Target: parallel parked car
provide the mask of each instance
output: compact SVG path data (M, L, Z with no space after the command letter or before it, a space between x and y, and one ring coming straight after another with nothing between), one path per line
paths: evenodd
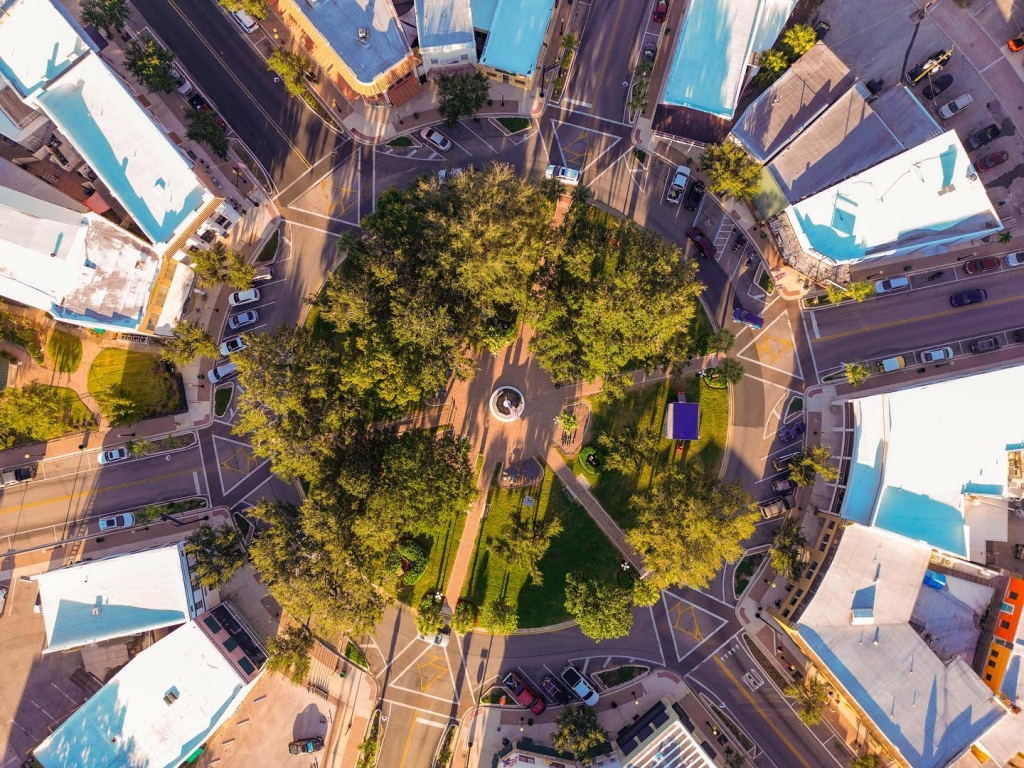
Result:
M1007 151L1001 151L986 156L975 162L975 170L980 173L991 169L1009 160Z
M193 86L183 74L173 64L170 68L170 73L177 83L176 88L177 92L186 98L191 93Z
M256 323L260 317L256 310L248 310L239 314L229 318L228 325L231 330L236 330L242 327Z
M998 258L994 257L988 257L969 260L963 266L964 272L969 275L974 275L995 270L999 268L1000 262Z
M909 279L905 277L896 277L892 278L880 280L875 283L875 293L881 294L893 291L909 288L910 284Z
M923 95L930 100L935 98L950 87L954 83L953 75L945 74L933 80L923 91Z
M976 289L955 294L950 297L950 302L952 307L957 308L966 306L984 301L987 297L987 292L983 289Z
M644 61L653 65L656 59L657 47L656 43L649 42L644 45L642 56Z
M503 680L503 685L511 692L513 696L520 705L529 709L535 715L539 715L546 709L546 705L542 697L537 694L530 686L526 684L516 672L512 671L507 673Z
M967 149L971 151L978 149L984 146L1000 136L1001 132L998 126L993 123L976 132L969 137L966 143Z
M445 136L434 128L430 127L423 127L420 131L420 135L423 140L440 151L445 152L451 149L452 145L451 141Z
M588 706L592 706L596 705L599 699L599 695L593 687L573 664L569 663L564 668L561 673L562 678L576 696L582 700Z
M658 0L654 8L652 15L653 22L662 23L666 20L669 7L669 3L668 0Z
M99 528L100 532L104 532L114 530L131 527L135 522L135 516L129 513L124 513L99 519Z
M311 754L324 748L324 740L320 737L311 737L313 738L296 740L289 743L289 753L293 755L304 754Z
M704 234L700 228L693 227L686 231L686 237L692 241L704 257L710 259L715 257L717 253L717 249L713 243Z
M737 307L732 314L732 321L747 325L754 329L761 329L763 324L763 319L758 316Z
M6 470L0 470L0 488L18 484L33 479L36 471L36 465L28 467L22 467Z
M995 336L991 336L969 342L969 348L972 353L978 353L997 350L1000 346L999 338Z
M251 288L240 291L236 291L229 295L228 301L230 306L235 307L254 303L259 301L261 297L259 290L255 288Z
M123 447L102 451L97 459L100 464L107 464L123 460L128 458L128 449Z
M245 349L247 345L241 337L237 337L221 343L220 350L221 356L228 356L234 353Z
M1005 258L1005 262L1008 267L1013 267L1024 266L1024 251L1008 254Z
M964 94L949 102L939 109L939 115L944 119L949 119L968 108L973 102L973 97L969 94Z
M925 364L938 362L951 359L954 355L953 351L951 347L945 347L924 351L919 354L920 362Z
M1024 329L1018 329L1013 332L1013 338L1014 342L1020 343L1024 342Z
M550 179L554 179L563 184L571 186L575 186L579 184L581 179L581 174L579 170L552 164L547 166L545 173L545 178Z
M796 441L802 435L806 432L806 423L802 420L779 431L778 436L781 443L786 444Z

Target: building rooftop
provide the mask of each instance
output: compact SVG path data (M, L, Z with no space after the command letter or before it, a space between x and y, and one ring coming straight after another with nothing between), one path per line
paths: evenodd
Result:
M918 768L940 767L957 756L1003 716L1004 711L961 655L952 655L945 661L932 651L935 638L944 642L945 620L952 605L972 623L979 621L985 595L970 588L977 586L953 576L941 590L923 586L932 558L931 547L876 529L854 524L845 530L833 560L798 624L799 635L833 676L909 763ZM920 592L947 592L941 600Z
M376 2L372 0L305 0L294 5L297 11L305 15L342 59L360 84L369 85L412 54L392 2ZM366 39L360 40L360 30L366 30Z
M92 48L87 38L62 5L48 0L7 0L0 3L0 74L25 97L31 96L66 71Z
M852 400L855 417L854 456L842 509L844 518L883 528L959 556L984 562L985 539L1006 541L1008 509L1001 497L1006 493L1008 474L1008 448L1019 443L1024 431L1024 414L1014 404L1014 393L1024 386L1024 365Z
M171 768L182 763L200 747L214 730L230 716L244 698L250 687L217 646L195 621L190 621L137 655L91 698L76 711L34 751L34 756L44 768L105 768L109 766L146 766L150 768Z
M638 768L714 768L715 764L704 750L691 732L692 725L687 717L685 723L681 717L682 710L663 698L637 718L635 722L623 729L615 738L615 744L626 760L626 764Z
M474 28L486 31L490 30L498 0L471 0L472 24Z
M948 132L904 152L789 207L785 212L803 251L837 261L852 261L888 254L898 250L909 251L996 231L1002 226L983 185L955 131Z
M463 46L474 42L473 22L469 0L415 0L419 48L443 48L451 46Z
M796 0L693 0L683 23L662 100L668 104L690 108L727 118L732 118L748 75L751 54L771 47L796 5Z
M853 85L855 78L846 66L822 42L818 42L746 108L733 127L732 133L758 162L766 163Z
M36 99L44 111L70 141L150 240L157 244L167 243L175 238L214 197L202 184L189 163L120 80L97 55L86 55L74 68L39 93Z
M537 63L554 5L554 0L498 0L490 26L490 32L479 62L496 70L532 78Z
M86 562L33 576L38 583L46 635L44 654L74 648L88 644L184 623L194 615L187 565L179 546L173 545Z

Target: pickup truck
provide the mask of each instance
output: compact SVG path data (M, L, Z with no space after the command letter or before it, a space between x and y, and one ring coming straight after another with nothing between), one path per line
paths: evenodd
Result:
M535 715L539 715L547 708L544 700L514 672L508 672L503 680L503 685L511 692L513 696L520 705L528 709Z
M34 475L33 467L23 467L14 469L0 471L0 488L2 488L20 483L32 479Z
M690 177L691 172L689 167L684 165L679 165L676 170L673 178L667 192L666 201L670 204L679 205Z

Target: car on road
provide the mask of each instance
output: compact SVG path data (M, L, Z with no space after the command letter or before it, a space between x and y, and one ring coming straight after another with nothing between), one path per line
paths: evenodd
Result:
M1024 49L1024 33L1007 40L1007 47L1013 52L1018 52Z
M783 494L789 494L796 490L796 484L789 478L787 477L776 480L771 483L772 490L776 493Z
M259 290L255 288L252 288L240 291L236 291L229 295L228 302L231 307L236 307L258 302L261 297Z
M692 241L703 256L710 259L715 257L717 253L717 249L713 243L706 237L700 228L696 227L692 227L686 231L686 237Z
M966 143L967 149L971 151L978 149L986 145L1000 136L1001 132L998 126L993 123L976 132L969 137Z
M983 289L975 289L955 294L950 297L950 303L953 308L958 308L982 302L987 298L987 292Z
M546 708L545 701L528 685L523 680L516 672L512 671L507 673L503 679L503 685L511 692L513 696L520 705L528 709L535 715L540 715Z
M760 317L740 308L736 308L732 314L732 321L747 325L754 329L761 329L763 324L763 319Z
M921 352L919 356L920 362L924 364L939 362L946 360L952 359L954 355L953 351L951 347L945 347Z
M968 275L975 275L980 274L998 269L1000 265L1000 260L995 257L988 257L969 260L963 266L964 272Z
M657 43L649 42L644 45L642 55L643 61L653 65L655 61L657 52Z
M452 142L435 128L424 126L420 131L420 137L426 142L431 145L436 149L442 152L446 152L450 150L452 146Z
M246 311L229 318L228 325L231 330L236 330L242 327L256 323L260 317L255 309Z
M694 180L690 187L684 202L684 207L688 210L695 211L699 208L705 193L705 183L699 180Z
M990 154L978 160L975 164L975 170L980 173L990 170L995 167L1002 164L1008 160L1008 152L1003 151Z
M954 83L953 75L946 74L934 79L923 91L924 97L930 100L935 98L950 87Z
M101 464L108 464L123 460L128 458L129 453L127 447L120 447L101 452L98 457L98 462Z
M880 280L875 283L875 293L882 294L898 290L905 289L910 287L909 279L905 277L896 277L892 278Z
M21 483L33 479L35 472L35 466L30 467L23 467L7 470L0 471L0 488L6 487Z
M597 704L599 696L595 689L572 663L568 663L563 669L561 673L562 678L576 696L580 699L588 706L593 706Z
M575 186L579 184L581 179L581 175L580 171L563 166L551 164L546 167L545 174L545 179L554 179L559 182L571 186Z
M1017 252L1006 255L1005 262L1008 267L1013 267L1024 266L1024 251L1020 252Z
M228 340L221 344L220 349L221 356L228 356L234 353L245 349L247 345L241 337L237 337L232 339Z
M310 737L312 738L296 740L289 743L289 751L290 755L309 754L322 750L324 746L324 740L320 737Z
M98 523L100 532L115 530L132 527L135 522L135 518L133 514L127 513L123 513L117 515L101 518Z
M652 12L652 20L657 23L664 23L666 20L669 7L669 3L668 0L658 0Z
M806 432L806 423L801 420L794 424L783 429L778 432L778 438L781 443L787 444L795 441Z
M794 452L776 458L772 460L772 465L777 472L785 471L796 457L800 456L802 452Z
M974 340L969 343L969 348L972 353L979 353L997 350L1000 346L1000 342L997 336L992 336Z
M939 115L944 119L949 119L967 109L973 102L973 96L969 94L964 94L942 106L939 110Z

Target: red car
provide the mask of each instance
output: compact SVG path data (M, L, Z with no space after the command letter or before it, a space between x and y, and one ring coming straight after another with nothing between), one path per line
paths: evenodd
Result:
M1024 34L1022 34L1007 40L1007 45L1012 52L1018 52L1024 49Z
M518 703L522 706L529 709L534 715L540 715L546 708L546 704L543 698L538 695L530 686L526 684L518 674L514 672L508 672L503 680L503 685L511 692Z
M978 160L975 164L975 168L979 173L986 171L1007 161L1008 159L1008 153L1005 151L994 153Z
M667 17L669 5L668 0L658 0L654 8L652 16L653 21L657 23L664 23Z
M713 243L705 236L701 229L694 227L687 230L686 235L696 246L703 256L710 259L714 258L717 254L717 249Z
M998 269L1000 265L1000 259L993 257L988 257L971 260L965 263L963 267L965 273L969 275L974 275Z

